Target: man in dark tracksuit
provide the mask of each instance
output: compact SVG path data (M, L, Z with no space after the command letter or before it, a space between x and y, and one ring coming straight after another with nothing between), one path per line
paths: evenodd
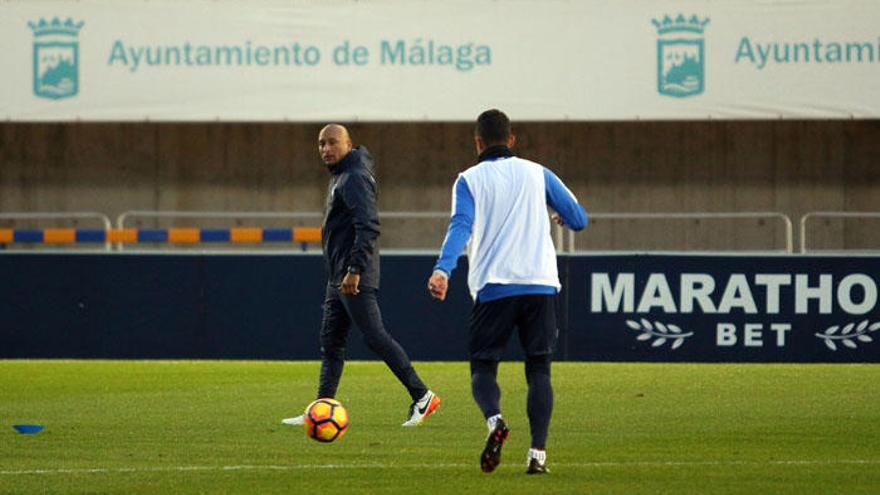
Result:
M440 399L426 387L414 369L405 351L385 329L377 300L380 279L377 240L380 233L376 199L377 187L373 169L373 158L363 146L353 147L347 129L341 125L331 124L324 127L319 135L318 144L321 157L331 174L322 233L322 244L328 278L326 289L320 338L322 357L318 398L334 398L344 368L344 353L349 331L352 323L360 329L369 348L381 357L410 394L412 401L407 419L402 426L418 426L440 405ZM302 416L283 420L285 424L302 425Z

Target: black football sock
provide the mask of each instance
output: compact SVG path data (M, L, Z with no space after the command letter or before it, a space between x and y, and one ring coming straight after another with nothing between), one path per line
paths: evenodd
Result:
M532 438L531 448L543 450L546 444L553 405L553 393L550 370L550 355L527 358L525 372L528 384L527 409Z
M496 380L498 365L498 361L484 360L471 360L472 393L485 418L487 419L500 413L500 401L501 393Z

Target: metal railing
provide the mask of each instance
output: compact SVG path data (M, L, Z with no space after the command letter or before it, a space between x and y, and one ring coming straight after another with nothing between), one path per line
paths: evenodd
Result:
M809 212L803 215L800 220L799 232L800 244L800 253L803 254L808 252L807 220L815 218L832 218L855 219L880 219L880 212L853 212L831 211L816 211L814 212Z
M126 222L136 218L159 219L208 219L231 220L246 219L250 220L257 219L285 219L302 220L306 219L323 220L323 213L319 212L232 212L210 211L178 211L128 210L119 215L116 220L116 229L122 229L126 227ZM383 220L448 220L450 216L450 211L382 211L379 216ZM562 246L564 231L562 227L556 226L557 251L563 252ZM122 250L122 244L117 247ZM437 245L436 250L441 246Z
M128 210L119 215L116 220L116 229L123 229L134 219L203 219L240 221L244 220L315 220L319 222L324 218L322 212L278 212L178 211ZM589 213L591 221L612 220L653 220L658 221L681 220L728 219L774 219L783 223L785 234L785 252L793 253L793 231L791 219L784 214L776 212L730 212L708 213L668 212L635 212L631 213ZM69 213L1 213L0 219L72 219L87 218L100 220L108 231L113 227L109 219L105 214L90 212L71 212ZM448 211L385 211L380 213L381 219L412 220L447 220L450 215ZM880 218L880 213L811 212L801 219L801 252L806 252L806 222L808 218L821 215L830 216L855 216ZM575 252L575 233L554 225L554 235L558 252ZM109 250L111 244L107 242L106 245Z
M322 220L323 216L322 212L233 212L211 211L159 211L137 210L130 210L124 212L117 217L116 223L117 229L124 229L126 220L139 217L143 218L145 217L157 219L163 218L212 219L231 220L246 219L250 220L257 219L291 219L295 220L312 219Z
M0 212L0 220L75 220L88 219L100 221L107 230L113 227L108 216L98 212Z
M116 221L116 228L121 230L126 228L126 222L135 219L202 219L235 221L240 224L242 220L317 220L319 224L323 217L322 212L276 212L256 211L246 212L212 211L140 210L129 210L118 215ZM125 246L121 243L115 243L116 249L124 250ZM306 250L305 243L302 250Z
M588 213L589 221L598 220L694 220L717 219L721 220L730 219L772 219L781 221L784 227L785 235L785 252L793 254L793 226L789 217L783 213L775 212L675 212L635 212L633 213ZM575 232L568 230L566 252L575 252Z
M784 252L792 254L794 249L793 230L793 223L787 215L777 212L728 212L706 213L672 212L637 212L635 213L588 213L590 220L683 220L728 219L772 219L782 222L785 238ZM451 214L447 211L413 212L406 211L380 212L380 217L384 219L448 219ZM557 252L575 252L575 232L554 224L554 234L556 242Z
M20 220L30 221L51 220L64 220L68 221L72 220L75 225L78 220L97 220L102 224L105 230L109 230L113 227L110 218L102 213L96 212L0 212L0 220L11 220L15 221ZM110 250L111 246L110 242L104 242L105 249Z
M385 219L407 220L414 219L439 220L449 220L452 212L448 211L424 211L420 212L412 211L390 211L380 212L380 218ZM564 252L564 233L566 229L558 225L554 224L554 234L557 252L561 253ZM440 249L439 245L435 248Z
M385 212L380 212L379 214L381 218L394 219L450 219L450 212L446 211L428 211L424 212L408 211L389 211Z

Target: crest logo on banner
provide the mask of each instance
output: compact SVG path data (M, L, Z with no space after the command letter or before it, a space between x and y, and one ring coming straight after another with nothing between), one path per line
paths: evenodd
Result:
M677 97L688 97L703 93L705 86L705 55L703 33L709 18L701 20L695 15L687 19L680 13L675 19L666 16L661 20L654 19L652 22L658 31L657 52L657 68L658 92L662 95Z
M79 90L79 49L78 34L84 22L75 23L69 18L63 22L56 17L49 22L42 18L38 23L28 22L29 26L32 30L35 38L33 45L33 91L36 96L51 99L60 99L75 96Z

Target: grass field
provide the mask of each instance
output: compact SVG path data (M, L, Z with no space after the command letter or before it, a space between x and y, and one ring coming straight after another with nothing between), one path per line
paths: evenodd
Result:
M880 365L761 365L556 363L554 370L556 405L547 454L551 475L533 477L524 475L528 430L524 409L524 378L520 363L503 363L499 376L504 394L501 402L512 431L499 470L489 476L480 472L477 459L487 430L470 394L466 363L416 363L421 375L443 399L441 410L419 429L400 428L410 399L380 362L349 362L338 395L352 415L351 429L339 443L322 445L306 438L301 430L280 425L280 418L296 414L312 397L319 366L315 362L61 361L0 361L0 493L421 493L433 495L442 493L763 494L880 494ZM37 435L17 434L10 425L17 423L40 423L47 428Z

